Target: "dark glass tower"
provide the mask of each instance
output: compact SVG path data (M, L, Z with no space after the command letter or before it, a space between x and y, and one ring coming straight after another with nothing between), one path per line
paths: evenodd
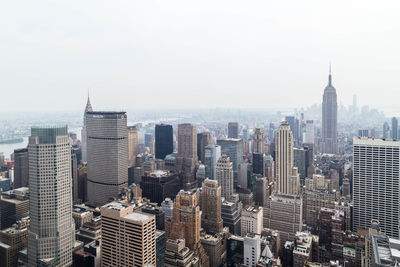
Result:
M155 155L157 159L164 159L166 155L173 153L173 129L172 125L160 124L159 124L155 126Z

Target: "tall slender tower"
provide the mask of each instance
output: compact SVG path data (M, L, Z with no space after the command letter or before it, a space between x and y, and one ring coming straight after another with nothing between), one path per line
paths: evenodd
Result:
M234 180L233 169L233 165L228 156L224 155L218 159L216 169L216 179L221 187L222 191L222 195L227 201L231 201L232 196L234 187L234 183L233 178Z
M392 120L392 139L398 139L398 121L396 117L393 117Z
M72 188L71 165L71 148L68 135L67 126L61 126L57 127L32 127L28 146L29 168L30 208L30 229L28 233L28 266L72 266L72 253L74 242L74 232L75 228L72 216Z
M121 188L127 186L128 180L128 138L127 117L125 112L90 112L86 113L88 149L88 159L87 172L88 178L87 187L88 201L93 203L102 205L106 203L112 198L118 196Z
M256 128L253 136L254 146L253 154L254 153L263 154L264 152L264 132L262 128Z
M275 146L275 157L276 159L275 164L276 170L275 172L278 183L278 191L282 193L289 194L298 194L300 185L299 176L297 169L297 167L294 167L293 143L293 139L292 132L289 125L286 121L283 121L279 127L277 132Z
M207 233L211 234L215 234L221 232L223 228L223 221L221 215L221 187L216 180L211 180L207 178L202 184L202 193L201 197L202 205L202 214L201 218L202 226Z
M332 84L332 79L331 70L330 68L329 73L328 85L325 88L323 96L322 111L322 133L321 152L324 153L334 154L337 153L337 97L336 90Z
M239 138L239 126L238 122L229 122L228 125L228 138Z
M89 95L88 94L87 102L84 113L84 119L83 126L81 131L82 153L82 161L85 162L87 161L87 140L86 117L87 113L93 111L90 101Z
M138 134L136 126L129 126L128 129L128 166L130 167L135 166L136 162L136 158L138 153Z

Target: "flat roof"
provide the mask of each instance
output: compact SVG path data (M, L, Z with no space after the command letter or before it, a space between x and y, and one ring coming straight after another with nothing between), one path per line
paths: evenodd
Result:
M123 217L126 219L128 219L136 221L141 221L139 222L146 221L148 219L149 219L150 216L140 213L136 212L135 212L128 214Z

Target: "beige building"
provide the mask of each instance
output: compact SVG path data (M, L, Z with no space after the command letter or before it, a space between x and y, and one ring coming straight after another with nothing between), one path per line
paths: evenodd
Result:
M225 227L224 232L223 232L213 235L211 235L205 234L201 236L201 243L204 248L204 249L210 260L210 267L214 267L223 266L224 263L226 263L226 259L227 255L226 250L227 239L226 241L227 236L229 233L229 229Z
M136 157L138 153L138 135L136 126L130 126L132 127L128 127L128 167L135 166L136 161Z
M260 235L263 227L263 208L261 207L257 207L249 206L242 210L241 223L241 235L245 237L247 233L252 233Z
M165 260L165 267L172 267L176 266L187 267L197 267L201 266L200 263L199 258L195 256L192 250L185 246L185 239L177 239L175 240L169 239L166 241Z
M216 180L211 180L207 178L203 183L202 186L201 203L202 201L202 212L201 219L202 227L207 233L211 234L215 234L221 232L223 228L223 221L221 215L221 188Z
M190 123L178 124L178 148L177 163L176 161L178 171L192 172L197 163L198 158L197 157L197 140L196 127Z
M264 209L264 227L279 231L280 235L280 241L282 247L286 241L290 241L294 239L296 232L301 231L302 229L302 199L300 196L285 194L279 194L277 193L270 196L267 205Z
M117 202L111 202L101 207L102 225L102 244L101 263L103 267L110 266L154 266L156 265L156 239L155 234L156 230L155 217L154 215L145 214L134 211L134 205L124 204Z
M278 185L278 191L285 194L299 194L300 188L300 179L297 167L294 167L293 136L292 132L289 125L286 121L283 121L279 127L277 133L275 145L275 150L276 156L275 165L276 171L275 169L276 178Z
M253 137L253 153L263 154L264 152L264 132L262 128L256 128Z
M27 235L29 223L29 219L25 219L19 222L13 226L4 230L0 231L0 266L5 267L12 267L17 266L18 256L18 252L26 248L27 244Z
M329 208L333 209L335 206L335 195L325 190L306 190L303 195L303 218L306 224L314 229L316 229L318 222L318 215L321 208Z

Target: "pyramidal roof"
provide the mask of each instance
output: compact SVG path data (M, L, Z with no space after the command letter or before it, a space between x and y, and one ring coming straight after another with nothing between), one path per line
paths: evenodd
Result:
M93 110L90 102L90 98L88 94L87 103L85 109L85 113L90 112L94 111Z
M325 92L326 90L330 90L334 89L332 90L336 91L335 87L332 84L332 79L331 68L331 64L329 67L328 85L325 88Z

